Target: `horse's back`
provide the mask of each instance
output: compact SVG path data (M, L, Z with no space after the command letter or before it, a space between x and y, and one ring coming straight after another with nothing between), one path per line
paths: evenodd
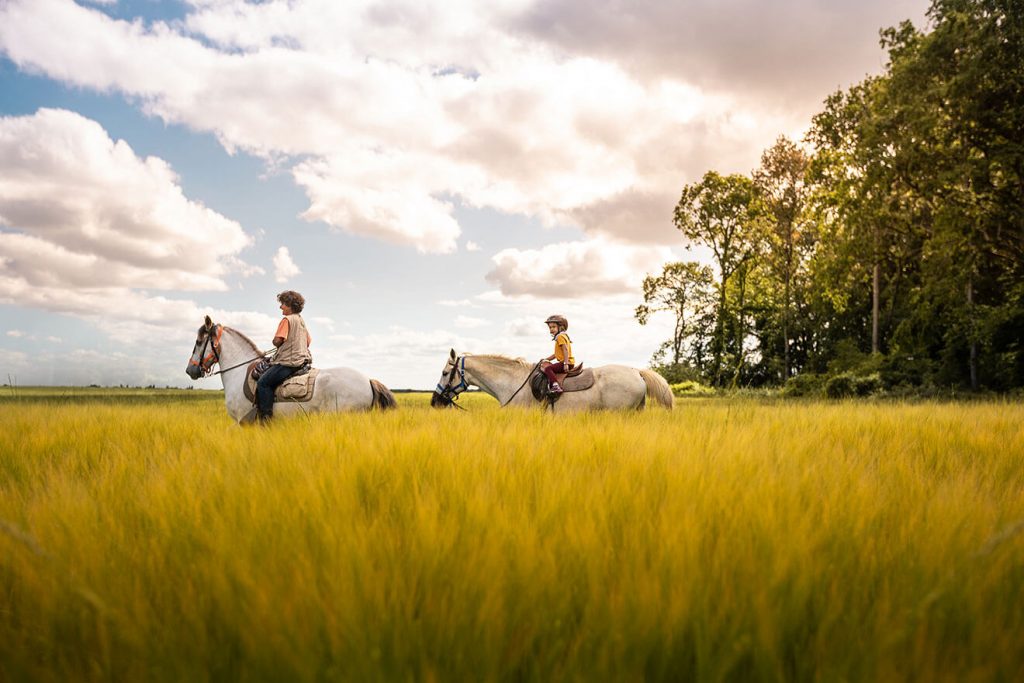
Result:
M621 382L627 385L642 386L643 380L637 368L623 365L613 364L600 366L593 368L596 382L602 379L607 381L619 383Z
M333 411L366 410L372 406L373 394L369 378L353 368L343 367L333 367L331 368L321 368L316 378L312 399L307 403L302 405L301 410L314 412L319 411ZM280 405L290 412L300 411L298 404L291 406L286 402Z
M360 407L368 406L372 401L372 388L370 384L370 380L367 376L355 369L347 367L334 367L321 370L321 378L326 376L329 381L324 385L325 397L333 396L337 398L348 398Z
M562 395L555 410L620 409L636 408L638 401L641 405L646 394L646 385L638 370L632 367L614 364L592 367L595 379L593 388L576 393L567 393Z

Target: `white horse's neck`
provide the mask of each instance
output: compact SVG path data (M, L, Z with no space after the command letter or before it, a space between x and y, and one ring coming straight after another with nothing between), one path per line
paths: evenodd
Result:
M227 409L230 416L238 422L250 412L252 405L244 394L244 382L249 363L263 355L251 340L241 333L228 327L224 327L220 342L220 357L219 362Z
M533 403L531 389L523 384L531 372L532 367L521 360L492 355L468 355L465 359L465 370L467 381L493 397L502 405L529 405Z

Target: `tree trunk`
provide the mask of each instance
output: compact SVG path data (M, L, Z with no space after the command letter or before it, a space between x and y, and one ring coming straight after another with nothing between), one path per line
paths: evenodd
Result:
M739 275L739 309L736 313L736 369L732 376L732 385L734 388L739 380L739 374L743 369L743 341L746 337L746 331L744 328L746 321L743 311L746 306L746 258L735 272Z
M721 374L721 359L725 344L725 332L726 298L726 290L727 276L723 270L720 292L720 297L719 308L717 315L713 357L714 369L714 382L716 386L720 386Z
M784 373L783 382L787 381L791 377L790 366L790 352L789 329L788 324L789 320L790 278L789 268L787 267L784 296L785 298L784 303L782 327L784 346Z
M740 277L739 286L739 301L737 322L736 341L737 348L736 357L736 364L733 381L733 387L737 385L744 362L744 350L743 346L745 335L744 325L745 291L747 272L745 263L738 272Z
M874 232L873 239L874 246L872 282L872 354L877 354L879 351L879 323L880 301L880 268L878 248L878 229L876 225Z
M673 344L673 364L678 365L680 361L682 343L685 330L685 313L684 309L681 305L677 313L676 324L674 333Z
M969 349L969 364L970 384L972 391L978 390L977 369L977 345L974 330L973 283L969 278L966 287L966 297L968 310L970 342Z

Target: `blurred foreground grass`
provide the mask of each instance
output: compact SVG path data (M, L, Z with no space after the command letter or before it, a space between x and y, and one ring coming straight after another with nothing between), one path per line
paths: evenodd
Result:
M566 416L499 410L487 396L467 396L467 412L430 410L424 394L403 394L396 412L298 418L263 429L233 427L216 392L158 390L142 395L48 399L0 398L0 679L9 680L829 680L1023 680L1024 667L1024 407L1014 403L934 404L683 402L674 411Z

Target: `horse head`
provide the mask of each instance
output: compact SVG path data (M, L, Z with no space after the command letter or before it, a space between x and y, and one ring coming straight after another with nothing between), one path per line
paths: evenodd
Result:
M453 407L458 395L468 387L465 376L465 355L458 355L453 347L447 359L439 381L431 398L431 406L435 408Z
M223 327L213 322L207 314L203 325L199 327L194 347L186 371L189 377L195 380L210 373L214 364L220 361L220 339L223 332Z

